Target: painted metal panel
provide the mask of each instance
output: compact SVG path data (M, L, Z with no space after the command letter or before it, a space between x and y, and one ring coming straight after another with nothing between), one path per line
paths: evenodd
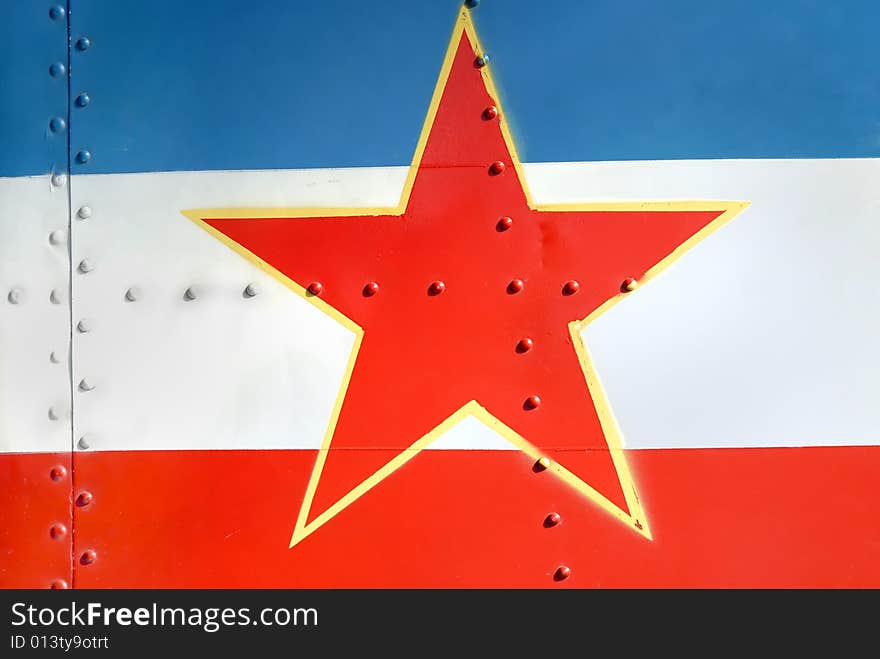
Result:
M610 3L561 3L551 11L522 2L484 3L473 14L441 1L420 14L338 3L239 6L75 2L69 29L69 130L59 162L73 166L71 181L46 175L0 179L0 235L16 238L0 250L0 283L13 291L0 328L0 402L16 413L0 419L0 479L15 486L14 505L4 512L0 549L25 558L0 575L1 585L154 586L489 586L876 585L878 533L864 525L876 507L877 413L872 400L878 321L876 158L801 159L807 156L875 156L872 73L860 58L876 9L745 3L715 12L686 1L644 12L629 41L614 31L629 15ZM65 356L34 366L34 357L60 342ZM740 27L738 44L707 28L733 23ZM36 305L31 290L73 292ZM735 156L785 155L791 159L694 160ZM438 66L455 12L460 11L446 59ZM814 114L791 114L808 97ZM37 418L57 388L61 401ZM62 143L46 134L36 151ZM816 43L806 67L792 65ZM478 44L470 16L486 31Z

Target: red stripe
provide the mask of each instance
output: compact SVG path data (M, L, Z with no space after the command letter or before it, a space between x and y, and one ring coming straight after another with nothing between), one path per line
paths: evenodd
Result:
M315 451L197 451L77 454L74 489L88 489L95 495L91 506L76 509L76 555L91 547L99 553L96 564L76 567L76 585L85 587L880 587L877 475L880 464L880 447L840 448L670 450L630 451L628 455L655 540L647 541L595 508L548 473L534 473L531 461L519 452L465 451L425 451L290 551L287 547ZM4 455L0 464L13 503L0 511L4 586L41 585L63 568L62 552L47 549L46 532L61 501L45 486L35 486L57 457L42 455ZM557 585L550 576L562 562L572 568L571 578ZM548 512L558 512L564 521L552 529L541 524Z
M55 581L63 581L70 585L72 581L71 500L71 457L69 453L58 454L45 453L41 454L0 454L0 482L3 492L3 504L0 508L0 588L47 588ZM62 524L67 532L53 538L50 532L53 524ZM61 467L55 473L56 479L52 479L53 467Z

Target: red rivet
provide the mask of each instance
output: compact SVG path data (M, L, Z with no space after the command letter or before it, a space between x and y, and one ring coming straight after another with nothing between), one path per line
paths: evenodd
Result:
M307 289L308 293L314 296L318 296L322 293L324 288L322 282L314 281L309 284Z
M490 165L489 170L490 175L499 175L505 170L506 166L503 161L495 161Z
M483 111L482 115L485 120L491 120L495 119L498 115L498 108L494 105L488 105Z
M62 579L59 579L52 582L50 586L51 589L56 590L68 589L69 587L66 581Z
M550 512L547 516L544 521L544 526L548 528L553 527L559 524L562 520L561 515L555 512Z
M580 285L576 280L568 280L564 285L562 291L564 295L573 295L579 291Z
M377 294L379 290L379 285L375 282L370 282L364 286L363 291L363 295L367 297L371 297Z
M442 281L437 280L431 283L428 290L428 294L432 296L439 295L444 292L446 288L446 284Z
M536 461L533 467L533 471L538 472L543 471L549 468L552 464L549 458L545 457L542 457Z
M507 216L504 216L499 219L496 225L496 230L500 232L509 230L513 225L513 219Z
M67 533L67 529L65 525L60 523L55 523L50 528L50 536L54 539L62 539Z
M541 404L541 400L539 396L535 395L531 395L524 401L523 405L524 409L529 410L533 410L538 408Z
M520 353L524 353L529 351L533 348L534 344L533 340L530 338L523 338L516 344L516 352Z
M563 565L558 567L554 574L554 581L562 581L567 579L571 574L571 569L567 566Z
M93 500L93 494L88 491L82 491L78 496L76 500L76 505L80 507L84 507L89 505Z
M623 282L621 286L621 292L630 292L636 289L638 284L637 280L631 277L627 277Z
M515 294L520 292L524 289L524 284L523 280L519 279L514 279L509 282L507 288L507 292L510 294Z
M96 551L92 549L88 549L83 552L80 558L80 563L84 565L89 565L94 563L97 559L97 555Z
M67 473L67 469L62 465L56 465L51 468L50 473L50 478L54 481L60 481L66 477Z

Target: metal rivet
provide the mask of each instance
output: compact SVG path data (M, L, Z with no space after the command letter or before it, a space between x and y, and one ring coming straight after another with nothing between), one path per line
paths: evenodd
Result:
M87 259L82 259L78 266L78 270L82 273L86 273L90 272L94 270L94 265L91 261Z
M259 286L255 283L249 283L244 290L244 296L248 298L253 298L259 294Z
M486 66L489 62L490 58L488 54L484 54L475 58L474 65L478 68L482 68Z
M63 524L57 523L50 526L50 536L54 539L61 539L65 537L67 533L67 527Z
M61 77L66 73L66 68L64 64L60 62L54 62L49 68L49 73L52 77L57 78Z
M79 493L76 499L76 505L79 507L85 507L91 504L94 498L93 494L88 491L83 491Z
M75 158L77 163L81 164L85 164L89 162L91 158L91 155L89 151L84 149L77 152Z
M57 289L53 289L50 293L49 297L50 303L55 304L61 304L64 299L64 295Z
M490 165L489 170L490 175L497 176L504 172L506 168L506 164L502 161L495 161Z
M50 420L59 420L62 415L61 411L55 406L51 406L48 411L48 416Z
M52 481L58 482L62 480L66 477L67 473L66 467L62 465L56 465L51 468L50 473L50 477Z
M509 282L507 286L507 292L510 294L515 294L520 292L524 289L524 284L523 280L519 279L514 279Z
M65 174L61 173L57 173L52 175L51 180L51 184L56 187L61 187L66 184L67 178Z
M90 39L85 36L79 38L76 42L76 46L77 50L81 51L85 51L90 47L91 43Z
M49 242L54 245L60 245L66 243L66 232L61 229L56 229L50 233L49 238Z
M363 289L363 295L367 297L371 297L377 294L379 290L379 284L373 281L366 284Z
M66 11L64 7L60 5L54 5L49 10L49 17L53 20L60 20L64 18L66 14Z
M562 565L556 569L553 577L555 581L562 581L568 578L571 574L571 570L568 566Z
M54 590L59 590L68 589L69 587L68 583L62 579L57 579L51 583L50 588Z
M560 514L554 512L550 512L546 517L544 521L544 526L548 528L554 527L560 523L562 519Z
M623 282L621 288L622 292L631 292L638 287L638 281L631 277L627 277Z
M579 291L580 285L576 280L570 280L564 283L562 290L563 294L564 295L568 296L573 295Z
M78 209L77 214L78 219L86 219L92 216L92 209L88 206L83 206Z
M498 110L495 105L491 105L486 107L483 111L482 116L485 120L494 120L498 115Z
M194 286L186 289L184 296L185 300L193 301L197 298L200 292L200 289Z
M504 216L499 219L496 225L496 229L500 232L509 230L513 225L513 219L507 216Z
M89 433L87 433L80 437L77 443L78 448L82 450L87 450L91 448L93 440L93 436Z
M538 460L537 460L534 466L536 471L542 471L550 468L551 464L552 464L550 459L546 457L542 457Z
M66 126L66 120L60 117L53 117L49 122L49 128L51 132L55 133L59 133L65 130Z
M130 302L137 301L141 296L141 292L139 288L135 287L131 287L126 291L125 295L125 299Z
M75 101L75 105L82 108L87 106L90 102L90 97L88 93L81 93L76 97Z
M516 352L521 353L525 353L529 351L533 348L534 344L533 339L525 337L519 340L516 346Z
M431 283L428 289L428 294L432 296L437 296L444 292L446 288L445 282L438 280Z
M532 410L536 409L540 406L542 401L539 396L535 395L531 395L525 399L523 405L524 409L528 410Z
M14 304L18 304L23 301L24 297L24 292L21 288L15 287L8 292L7 298L9 303Z
M317 281L311 282L308 286L307 291L310 295L317 296L321 295L324 288L322 283Z
M53 352L50 353L50 362L55 363L60 363L61 360L57 353L53 351Z
M92 549L87 549L89 550L84 551L80 558L80 563L83 565L89 565L94 563L97 559L97 555L96 551Z
M77 330L81 333L86 333L92 330L92 324L90 320L86 318L82 318L77 324Z
M95 386L91 381L86 378L82 378L78 385L79 390L84 392L94 390Z
M469 8L474 8L478 6L479 4L479 0L465 0L465 6Z

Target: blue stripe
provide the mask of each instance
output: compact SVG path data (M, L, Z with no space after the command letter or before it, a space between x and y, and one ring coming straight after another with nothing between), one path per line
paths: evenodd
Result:
M59 15L57 19L50 18L49 7L57 5L65 8L64 0L54 3L25 1L5 2L0 9L0 43L2 47L0 58L0 176L12 176L67 171L67 135L58 122L52 125L61 130L53 132L48 129L53 116L67 121L67 73L55 79L49 73L50 67L57 62L67 67L67 15Z
M840 3L797 0L718 2L671 0L662 2L483 0L473 12L524 161L714 158L880 157L880 86L875 66L880 59L880 4L867 0ZM87 34L92 44L84 53L73 49L71 92L88 92L92 103L72 110L71 149L91 152L89 163L73 165L75 173L205 169L249 169L408 164L421 126L460 0L374 2L335 0L296 2L221 0L195 3L176 0L71 0L72 38ZM64 53L60 24L50 20L41 2L14 2L3 7L0 126L0 175L44 173L60 158L46 127L49 117L64 110L46 67Z

